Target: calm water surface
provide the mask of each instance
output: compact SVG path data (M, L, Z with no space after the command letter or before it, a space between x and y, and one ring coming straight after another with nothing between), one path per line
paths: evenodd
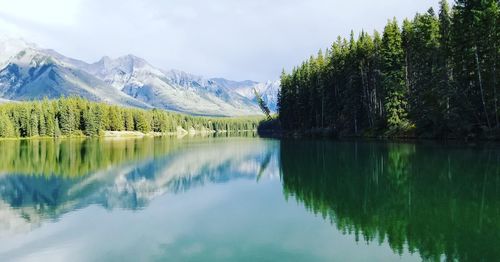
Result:
M427 260L498 261L500 253L500 148L492 146L447 146L431 144L403 144L372 142L285 141L255 138L151 138L134 140L0 141L0 261L308 261L414 261Z

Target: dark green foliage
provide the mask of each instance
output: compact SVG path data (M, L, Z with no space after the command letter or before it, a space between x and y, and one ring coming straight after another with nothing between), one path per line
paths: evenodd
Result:
M82 112L81 124L83 127L83 131L86 136L95 136L99 135L99 132L101 127L96 116L96 111L94 106L92 105L88 105Z
M494 0L474 1L457 0L453 9L453 14L451 20L451 51L453 62L453 70L454 86L456 90L454 99L451 105L454 113L452 117L454 121L465 122L465 125L455 127L462 133L472 133L487 132L494 128L498 128L498 122L497 91L498 65L497 61L499 52L498 25L499 14L498 7L498 1Z
M69 100L61 99L58 104L58 112L57 117L62 135L71 135L76 129L76 123L81 121L75 120L75 116L73 112L74 110L72 104L74 103L70 98ZM27 137L30 135L23 135ZM22 133L21 136L23 136Z
M480 137L487 138L500 137L500 126L498 98L499 78L498 58L500 53L500 12L498 0L457 0L451 11L446 1L442 0L438 14L431 8L425 14L417 14L413 20L405 20L402 24L402 30L396 20L390 20L385 28L382 36L376 31L372 36L362 31L357 39L352 32L349 39L338 38L326 52L311 58L288 74L284 72L281 77L281 90L278 102L281 123L283 128L290 131L330 130L340 135L414 136L437 137Z
M407 102L408 86L405 82L405 63L401 31L400 30L396 20L394 19L388 23L384 30L382 41L381 54L382 66L381 64L382 76L382 84L384 88L385 99L384 104L386 125L389 132L397 132L406 128L409 126L407 115Z
M198 117L169 112L155 109L149 111L138 109L126 108L100 103L91 102L80 98L72 97L55 100L49 100L4 104L0 105L0 137L29 137L40 136L47 137L70 136L96 136L101 135L103 131L138 131L146 133L153 132L163 133L176 132L179 128L221 132L228 131L256 130L259 123L262 119L261 117L233 118L218 118Z

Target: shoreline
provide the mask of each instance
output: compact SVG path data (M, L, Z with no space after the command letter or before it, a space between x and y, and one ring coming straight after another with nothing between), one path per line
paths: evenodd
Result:
M182 129L182 131L172 132L151 132L145 133L138 131L103 131L101 135L93 136L88 136L80 134L71 135L51 136L42 136L20 137L0 137L0 141L25 140L42 140L65 139L78 139L101 138L105 139L122 138L132 138L171 137L176 136L180 138L187 136L192 136L218 134L232 133L253 132L257 132L257 130L240 130L230 131L224 130L220 131L210 130L205 130L201 131L192 129L188 131Z
M372 141L395 142L451 142L463 144L479 142L493 142L500 143L500 138L498 137L432 137L409 135L392 136L376 135L342 135L336 134L330 130L320 130L298 131L268 130L259 130L258 132L259 136L266 138L301 140L308 139L325 139L341 141Z

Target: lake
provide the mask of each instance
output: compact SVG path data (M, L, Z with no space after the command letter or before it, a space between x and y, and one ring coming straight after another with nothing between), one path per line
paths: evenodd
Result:
M427 260L494 261L500 257L500 150L497 146L473 145L445 145L430 143L342 142L315 140L278 140L257 138L251 137L160 138L108 140L86 139L60 140L26 140L0 141L0 261L49 261L416 261Z

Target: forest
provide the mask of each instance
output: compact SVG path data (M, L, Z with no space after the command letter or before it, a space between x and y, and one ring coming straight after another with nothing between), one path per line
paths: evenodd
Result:
M0 137L7 138L32 137L89 136L100 136L105 131L130 131L166 133L176 132L179 126L186 130L190 129L221 132L255 130L263 117L221 118L198 117L156 109L149 110L121 107L103 103L91 102L82 98L73 97L48 100L0 104Z
M362 31L357 37L352 31L349 38L339 38L325 51L320 51L287 74L284 70L281 76L281 90L278 101L280 122L283 130L298 133L319 132L343 136L398 137L457 138L500 138L500 126L498 96L498 82L500 70L497 62L500 52L499 0L457 0L450 6L446 1L442 0L438 12L431 8L426 13L418 14L411 20L407 19L400 23L394 19L389 20L382 33L376 31L372 34Z

